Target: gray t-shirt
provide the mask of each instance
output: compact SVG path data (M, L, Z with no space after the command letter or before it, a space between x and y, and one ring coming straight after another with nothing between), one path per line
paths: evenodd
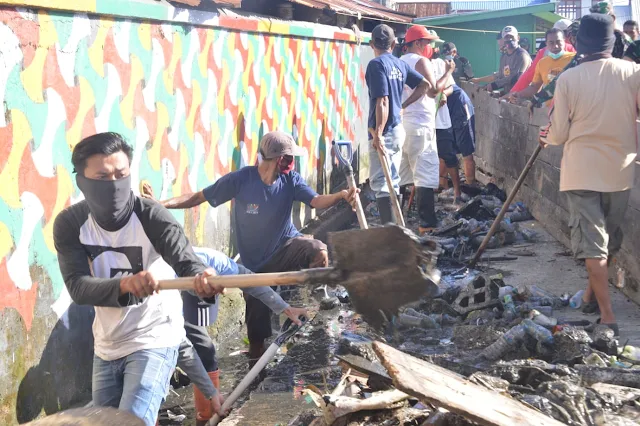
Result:
M531 56L522 48L520 47L511 54L503 53L500 59L500 63L498 71L495 74L495 79L491 86L495 90L500 89L504 89L505 92L509 92L523 73L528 69L532 62Z

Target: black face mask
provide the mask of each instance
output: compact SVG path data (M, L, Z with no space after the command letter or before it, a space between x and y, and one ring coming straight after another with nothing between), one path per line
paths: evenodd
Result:
M100 227L111 232L121 229L127 222L133 212L135 197L131 189L131 177L129 176L116 180L100 180L90 179L78 174L76 177L76 181L79 188L83 193L88 205L90 212Z
M516 49L518 46L518 42L515 40L508 40L505 44L505 46L509 49Z

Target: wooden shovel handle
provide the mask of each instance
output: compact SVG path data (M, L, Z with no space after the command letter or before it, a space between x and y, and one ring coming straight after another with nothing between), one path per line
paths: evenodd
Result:
M334 280L336 272L334 268L319 268L292 272L248 274L217 276L212 276L207 279L209 284L221 286L225 288L246 288L285 285L298 285L317 282L323 280L329 281ZM159 290L194 290L194 277L186 277L159 281Z
M356 194L356 213L359 225L361 229L368 229L368 225L364 211L361 202L360 198L358 194ZM347 175L347 183L349 188L353 188L356 187L353 172L351 169Z
M393 209L396 220L397 225L404 227L405 225L404 219L402 213L396 192L395 192L391 176L387 155L380 150L377 150L379 158L385 177L388 186L391 204Z

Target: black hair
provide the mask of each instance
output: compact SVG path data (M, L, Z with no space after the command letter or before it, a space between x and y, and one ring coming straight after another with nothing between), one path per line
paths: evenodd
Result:
M639 27L637 22L633 20L626 20L628 21L624 22L623 27L626 26L631 26L636 28L637 29Z
M72 162L75 172L83 175L87 165L87 160L94 155L103 155L108 156L120 152L124 152L127 156L130 163L133 155L133 149L124 139L120 134L113 132L105 132L96 134L85 138L74 147L72 155Z
M547 30L545 34L545 41L548 35L557 34L562 34L562 35L564 39L564 31L561 30L557 28L552 28L548 30Z
M502 33L500 31L497 35L496 40L500 40L504 37L502 37Z

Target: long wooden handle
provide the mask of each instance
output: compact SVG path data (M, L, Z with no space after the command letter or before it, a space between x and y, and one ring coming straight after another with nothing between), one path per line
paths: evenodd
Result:
M469 267L474 267L482 255L491 238L495 233L503 219L508 209L538 156L542 148L539 144L528 161L525 167L521 173L512 190L506 200L488 232L470 263L469 262Z
M377 150L379 158L388 186L391 203L396 219L396 223L404 228L405 223L397 196L394 189L387 157L381 150Z
M368 225L364 211L361 202L360 198L358 194L356 194L356 213L358 220L359 225L361 229L368 229ZM347 175L347 183L349 188L353 188L356 187L354 175L352 170L349 170L349 173Z
M310 283L315 283L321 281L336 281L338 272L333 268L317 268L307 270L288 272L273 273L214 276L206 278L209 284L221 286L225 288L246 288L285 285L300 285ZM159 290L193 290L195 287L193 277L186 277L159 281Z

